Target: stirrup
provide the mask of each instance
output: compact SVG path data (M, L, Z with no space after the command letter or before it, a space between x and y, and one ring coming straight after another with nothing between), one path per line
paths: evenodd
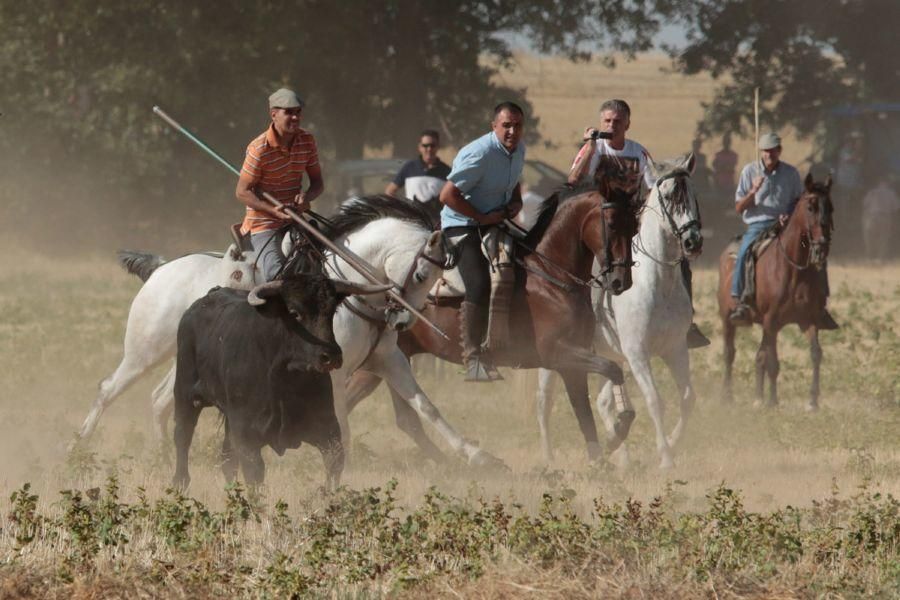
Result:
M729 313L728 317L729 321L735 324L752 325L752 317L750 309L746 304L740 303Z
M480 358L475 356L468 359L465 364L465 376L464 381L469 382L489 382L493 381L487 367L489 366L482 362Z
M492 381L503 381L504 378L494 364L490 362L486 362L484 366L488 374Z

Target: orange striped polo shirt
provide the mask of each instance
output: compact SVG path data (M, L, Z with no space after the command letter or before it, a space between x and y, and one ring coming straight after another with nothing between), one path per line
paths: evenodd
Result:
M281 202L291 202L300 193L303 176L307 169L318 165L317 147L313 134L300 128L289 148L280 146L273 125L268 128L248 145L240 177L258 192L266 191ZM284 222L264 212L247 207L242 227L242 233L256 233L280 227Z

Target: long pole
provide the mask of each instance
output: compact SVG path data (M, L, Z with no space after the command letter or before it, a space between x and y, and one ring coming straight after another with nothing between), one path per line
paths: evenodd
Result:
M263 191L259 194L268 202L288 215L297 224L335 254L345 261L371 283L376 284L384 284L376 277L374 268L361 258L351 251L336 245L303 217L292 209L288 208L268 192ZM240 176L240 171L166 113L159 106L153 106L153 112L167 123L192 141L208 154L234 174ZM438 326L429 320L418 310L410 304L399 294L392 290L388 290L387 294L395 301L447 340L451 339Z
M759 157L759 91L761 89L757 86L754 90L754 128L755 136L754 155ZM765 169L761 158L758 158L762 170ZM760 173L762 176L762 171Z

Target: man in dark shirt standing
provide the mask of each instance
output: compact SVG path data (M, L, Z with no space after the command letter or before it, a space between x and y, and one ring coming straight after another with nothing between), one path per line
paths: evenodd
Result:
M386 188L385 193L392 196L396 195L400 188L404 188L405 197L422 202L426 202L438 197L450 171L450 167L439 159L437 155L440 144L439 132L428 129L421 132L418 148L419 157L405 163L392 181Z

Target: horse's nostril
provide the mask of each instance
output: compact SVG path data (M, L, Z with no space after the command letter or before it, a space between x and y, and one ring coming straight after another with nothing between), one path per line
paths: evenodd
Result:
M622 284L621 280L617 279L614 279L610 284L611 288L613 291L617 291L621 289L622 288Z

